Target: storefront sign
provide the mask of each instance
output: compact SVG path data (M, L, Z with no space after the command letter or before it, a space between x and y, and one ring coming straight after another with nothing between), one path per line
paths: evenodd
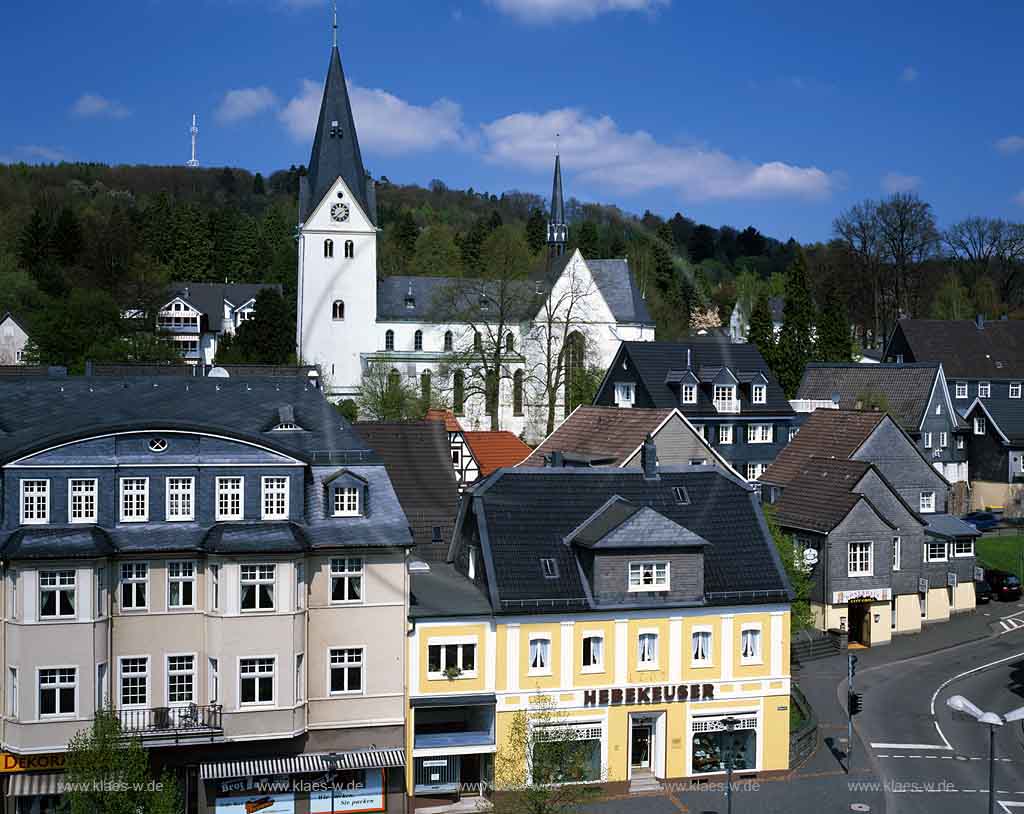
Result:
M66 756L62 753L26 755L18 755L0 751L0 773L14 773L30 771L51 771L64 769Z
M891 588L877 588L875 589L866 589L842 591L837 591L833 592L833 600L832 604L837 605L860 601L891 601Z
M219 788L220 792L226 794L234 793L239 794L254 790L269 791L285 791L290 789L290 779L288 775L263 775L237 778L221 781Z
M215 805L215 814L295 814L295 796L293 792L285 794L271 794L248 797L217 798Z
M363 771L339 773L333 794L333 806L331 789L320 789L310 792L310 814L356 814L356 812L381 812L385 810L385 804L383 782L383 771L378 769L370 769Z
M682 684L648 687L631 687L584 691L584 706L631 705L655 704L714 699L714 684L696 684L686 685Z

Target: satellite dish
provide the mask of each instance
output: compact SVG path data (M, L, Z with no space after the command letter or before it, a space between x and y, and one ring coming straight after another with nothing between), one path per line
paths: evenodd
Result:
M817 550L813 548L808 548L803 551L803 559L805 566L812 567L817 564L819 558L819 554Z
M230 375L228 371L222 367L214 367L207 373L208 378L230 378Z

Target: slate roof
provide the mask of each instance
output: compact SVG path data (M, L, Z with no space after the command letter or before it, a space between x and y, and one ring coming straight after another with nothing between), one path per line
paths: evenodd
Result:
M255 298L263 289L272 289L282 293L282 286L278 284L261 284L201 283L181 281L172 283L166 295L168 304L179 296L202 313L206 318L207 330L221 332L224 319L224 302L226 301L236 308Z
M964 414L969 418L974 418L982 409L989 419L1010 444L1015 446L1024 445L1024 400L1018 399L976 399Z
M8 538L2 550L3 559L11 560L84 559L107 556L114 552L114 548L108 536L103 530L93 526L55 527L35 527L30 526L17 529Z
M647 435L655 430L674 412L668 408L649 409L637 408L632 409L594 406L579 406L520 464L526 467L544 467L552 452L568 453L571 461L582 463L599 463L621 465L629 454L635 451L643 442Z
M434 562L430 564L429 572L410 571L410 605L409 612L411 617L437 617L478 615L491 615L491 606L487 597L475 584L460 573L450 564Z
M872 467L868 462L813 457L809 460L789 484L775 506L776 517L781 526L828 533L833 530L865 497L852 490Z
M357 423L354 429L383 461L413 535L418 557L431 561L444 561L454 528L459 499L459 488L452 465L449 441L443 425L437 421L397 423Z
M289 522L269 523L257 523L217 524L211 528L206 538L204 547L207 552L218 554L254 554L281 553L301 553L307 550L308 546L298 525Z
M759 479L760 482L781 486L787 486L799 477L808 461L813 457L828 457L846 460L860 447L885 417L885 413L842 410L819 409L810 414L794 438L780 453Z
M0 378L0 463L60 442L105 432L150 429L216 432L251 441L305 461L373 463L374 457L368 447L324 397L324 393L303 379L232 379L157 377L107 378L81 377L65 378ZM277 423L280 406L290 405L303 431L268 432Z
M565 214L562 175L560 161L560 156L556 153L552 195L550 209L550 223L558 225L562 225L566 223Z
M618 353L601 387L602 392L613 378L613 371L620 366L622 354L627 354L654 406L661 408L679 407L689 416L698 415L719 416L708 388L698 388L698 400L696 405L680 405L677 391L666 383L669 372L687 369L689 349L689 369L728 367L736 375L762 372L767 380L767 404L755 405L751 403L749 393L740 388L738 394L743 415L793 416L793 410L756 346L748 343L735 344L719 337L692 337L680 342L654 342L631 341L622 342Z
M890 358L894 351L890 350L897 331L901 331L912 352L913 361L941 362L948 379L1024 379L1024 321L1016 320L984 321L980 330L974 320L945 320L901 319L887 348L885 358Z
M806 366L796 399L831 400L838 394L840 408L847 410L861 409L865 396L871 393L879 393L885 397L890 415L908 432L918 432L940 369L939 363L894 364L823 363L811 363Z
M508 431L467 431L464 436L480 469L480 475L484 478L500 468L515 466L524 461L532 452L532 448L527 445L513 433Z
M600 292L618 323L654 326L654 321L650 314L645 300L636 284L626 259L592 259L584 258L587 266L590 270Z
M928 514L922 516L927 525L925 530L928 535L944 539L954 539L968 537L976 538L983 536L976 527L954 516L947 514Z
M706 540L656 511L652 508L631 503L615 496L566 539L569 543L592 549L608 550L667 549L687 547L703 547L709 545Z
M754 492L747 484L712 467L668 467L662 467L658 480L645 480L641 470L606 468L530 469L503 470L475 486L471 494L472 511L461 514L472 523L479 516L492 602L495 612L512 613L590 606L572 547L565 545L565 538L602 508L613 495L640 507L647 507L710 543L704 555L706 596L709 604L767 601L788 601L789 586ZM559 576L555 579L541 579L538 564L540 558L555 558ZM690 498L689 505L678 504L672 491L675 486L685 486Z

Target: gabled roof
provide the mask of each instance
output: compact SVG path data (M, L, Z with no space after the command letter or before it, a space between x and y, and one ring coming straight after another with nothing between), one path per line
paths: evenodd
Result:
M626 259L583 259L591 272L597 287L617 322L621 324L635 324L654 327L654 321L650 314L646 303L634 279Z
M883 521L892 528L891 522L881 514L868 498L854 491L854 488L873 467L868 462L813 457L800 470L797 475L789 484L775 506L776 520L784 527L827 533L840 524L859 503L865 501Z
M983 411L1007 445L1024 445L1024 400L1018 399L984 399L976 398L964 414L969 418L973 418L976 411Z
M897 332L901 333L911 350L913 362L942 362L947 377L954 379L1024 379L1024 321L1018 320L983 321L981 327L973 320L949 320L901 319L887 345L884 359L890 359L895 352L893 346Z
M814 457L827 457L846 460L862 445L887 415L883 413L842 410L819 409L811 413L794 438L780 453L758 481L779 486L787 486L799 477L810 459Z
M453 411L449 410L432 408L427 410L424 421L440 421L444 423L446 431L450 433L460 433L464 431Z
M0 326L9 319L16 325L25 333L28 334L28 330L24 326L10 311L6 311L0 319Z
M613 550L647 549L654 548L660 549L686 547L703 547L708 545L707 541L648 506L640 506L615 496L568 536L567 542L590 549Z
M918 432L940 370L939 362L911 364L885 364L865 365L857 363L811 363L807 365L797 395L797 399L820 400L832 400L838 395L840 408L846 410L866 409L865 400L873 394L884 395L889 414L908 432Z
M507 431L470 431L463 434L480 469L480 475L484 478L500 468L517 466L534 451L514 434Z
M714 371L716 376L724 366L736 374L743 373L750 376L757 372L763 372L767 380L767 399L765 404L754 405L741 387L737 395L744 415L763 415L792 416L793 410L756 346L748 343L735 344L721 337L693 337L677 342L649 341L623 341L598 393L614 380L614 370L621 369L622 357L627 354L644 388L657 408L679 407L677 390L665 382L669 372L690 369L709 375ZM697 405L682 405L686 415L720 415L713 404L710 392L699 389Z
M253 299L264 289L272 289L281 294L282 288L281 284L259 283L252 284L246 283L200 283L184 281L172 282L167 292L168 300L164 305L169 304L179 297L206 317L208 329L217 332L221 331L225 301L235 308Z

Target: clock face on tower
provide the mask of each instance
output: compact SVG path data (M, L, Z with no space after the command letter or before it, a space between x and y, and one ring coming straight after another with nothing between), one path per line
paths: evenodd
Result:
M350 213L348 205L344 203L336 203L332 205L330 212L333 220L339 222L343 222L348 220Z

